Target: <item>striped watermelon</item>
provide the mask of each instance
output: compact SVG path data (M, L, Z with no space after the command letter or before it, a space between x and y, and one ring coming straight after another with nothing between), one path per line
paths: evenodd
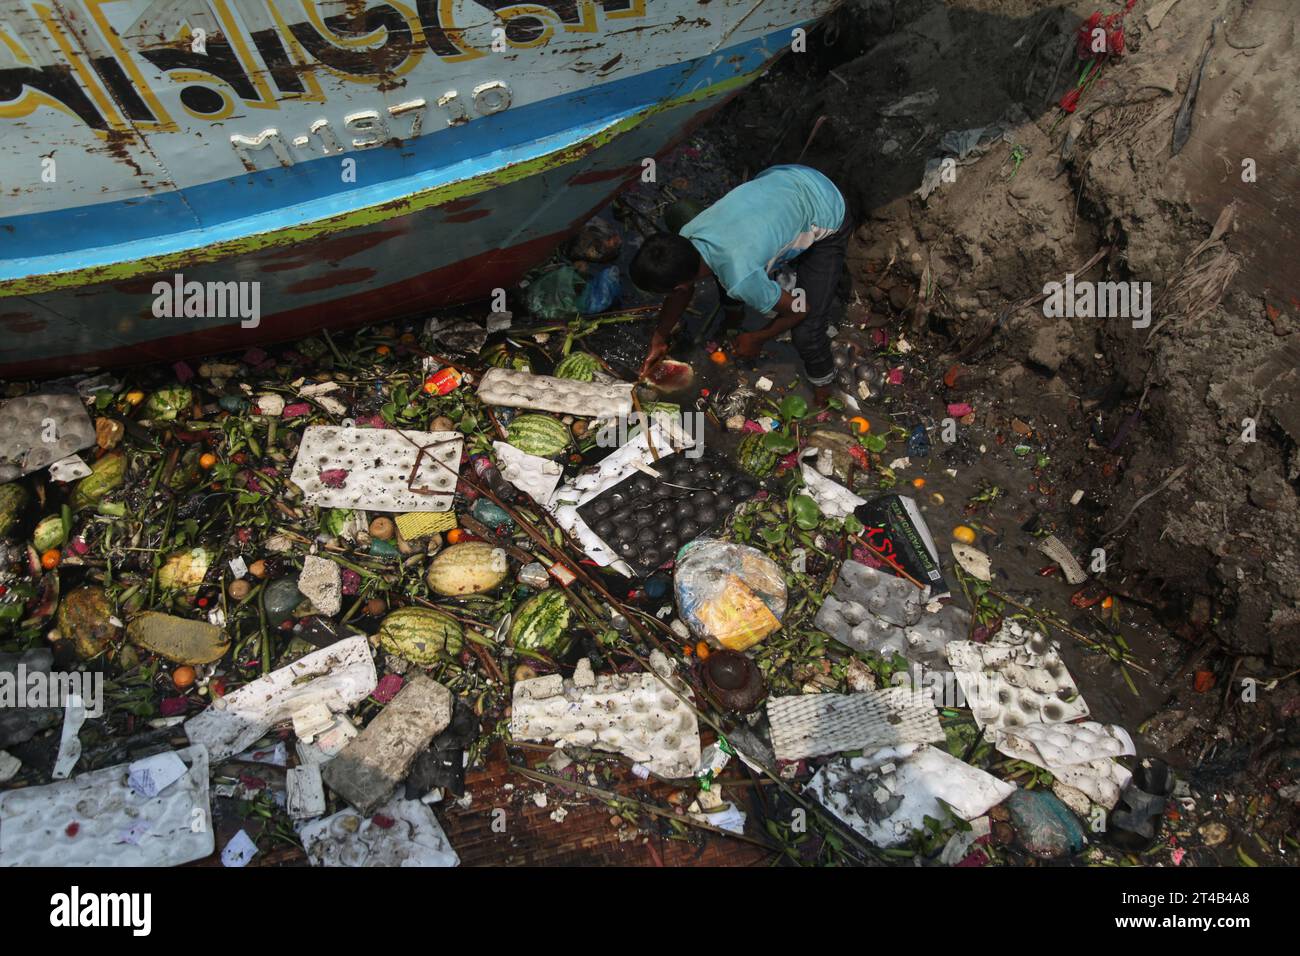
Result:
M531 363L527 356L517 355L512 355L510 351L504 342L498 342L484 349L480 354L480 359L489 366L501 368L510 368L527 371L531 371Z
M766 445L764 433L753 432L745 435L737 448L737 461L742 469L755 477L760 478L768 476L774 470L779 456Z
M595 372L600 369L600 362L595 356L585 352L574 352L563 358L555 367L553 373L554 377L585 382L589 382L593 380Z
M570 446L570 430L558 418L542 414L530 413L517 416L508 427L507 442L525 453L542 457L554 457L560 455Z
M571 640L567 630L570 620L571 609L562 589L554 588L543 591L527 600L515 611L510 630L510 637L514 647L547 653L556 658L562 656L567 650Z
M442 653L453 655L460 653L463 643L463 629L456 619L436 609L420 607L404 607L390 613L383 619L378 632L379 643L386 651L418 665L428 666L438 662Z

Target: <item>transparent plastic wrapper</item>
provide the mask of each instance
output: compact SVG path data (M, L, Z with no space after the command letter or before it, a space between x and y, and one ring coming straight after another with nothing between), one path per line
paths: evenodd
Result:
M676 600L680 615L692 632L718 646L742 652L779 629L787 600L784 574L779 565L754 548L712 539L698 539L680 551L674 576Z

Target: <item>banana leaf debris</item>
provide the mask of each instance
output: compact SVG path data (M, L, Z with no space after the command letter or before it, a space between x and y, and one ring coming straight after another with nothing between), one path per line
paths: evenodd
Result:
M1151 849L1159 813L1136 813L1137 850L1106 840L1108 814L1165 804L1132 788L1133 744L1122 726L1073 722L1090 714L1061 653L1063 643L1129 675L1143 671L1120 644L1000 593L989 572L1007 535L1034 539L993 515L1001 492L989 486L958 499L957 470L929 449L945 407L918 408L896 342L849 328L839 350L842 399L815 411L793 382L735 365L632 380L644 309L530 326L505 313L315 337L279 349L9 389L0 514L0 730L0 861L252 865L451 865L512 860L510 845L465 841L473 819L528 829L535 844L560 843L582 813L608 819L606 842L692 851L735 845L746 863L986 865L1076 855L1093 863ZM14 696L31 675L75 674L74 691L35 707ZM76 802L101 776L147 813ZM964 520L947 550L939 542L943 487ZM1067 526L1055 526L1048 551L1076 579ZM44 447L33 418L55 414L58 441ZM34 848L34 831L68 845L67 856ZM1047 489L1049 456L1035 444L1034 472Z

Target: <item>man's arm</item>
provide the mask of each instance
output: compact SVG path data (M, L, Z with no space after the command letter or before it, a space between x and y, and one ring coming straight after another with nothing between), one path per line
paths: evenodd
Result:
M756 357L764 344L797 325L806 317L806 311L794 311L794 297L788 292L783 290L774 308L775 316L769 323L759 330L742 334L737 338L736 351L740 357L751 358Z
M684 288L675 289L666 296L661 306L655 330L652 336L649 350L640 371L640 376L645 377L651 367L667 353L669 337L692 301L695 289L693 283Z

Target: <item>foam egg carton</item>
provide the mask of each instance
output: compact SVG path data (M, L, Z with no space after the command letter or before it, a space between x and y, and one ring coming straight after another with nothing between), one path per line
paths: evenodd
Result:
M655 459L650 450L651 441L659 457L667 457L680 450L693 446L694 442L682 429L666 430L658 419L650 424L649 437L642 431L605 457L593 468L582 472L571 481L556 489L546 506L554 515L558 523L581 544L586 554L600 567L610 567L629 578L633 571L583 520L577 509L616 485L637 471L654 470Z
M885 750L867 757L832 760L819 769L804 792L811 792L824 807L874 845L885 848L905 843L915 831L925 828L925 817L946 820L945 805L964 820L974 820L1005 799L1017 788L936 748L924 745Z
M622 753L661 777L677 779L693 776L702 758L696 714L651 672L597 676L592 684L582 688L556 674L518 682L514 689L510 730L512 737L533 741L554 740L558 746L577 746ZM673 681L680 691L683 685Z
M853 650L885 654L897 653L909 660L930 665L941 662L943 650L949 640L966 635L969 629L969 613L950 604L933 613L928 611L923 603L923 592L905 579L847 560L842 566L832 591L825 599L815 619L816 626Z
M0 792L0 866L174 866L211 855L215 848L209 797L209 757L203 746L193 746L174 752L187 766L187 772L152 798L143 796L128 785L129 764L122 764L44 786Z
M1052 771L1055 781L1052 789L1065 800L1059 789L1066 788L1080 792L1092 802L1112 810L1132 777L1132 772L1113 759L1102 759L1056 769Z
M1053 771L1059 768L1102 759L1136 754L1132 738L1123 727L1091 721L1062 724L1033 723L995 731L995 746L1001 752L1015 759L1024 760Z
M291 721L295 713L323 704L336 714L346 711L370 694L378 680L367 636L359 635L335 643L305 656L228 694L186 722L184 728L191 743L205 745L214 760L222 760L249 747L275 725Z
M419 801L394 798L382 806L368 819L350 808L302 826L300 832L304 848L312 865L322 867L458 867L460 861L433 812Z
M0 407L0 481L8 481L48 466L94 444L95 432L83 401L76 393L47 392L31 394L12 399Z
M556 378L513 369L491 368L484 375L477 390L478 398L486 404L603 419L626 417L632 410L632 384L603 384Z
M787 761L852 750L870 751L903 744L942 741L944 737L931 697L902 687L852 694L814 694L770 698L767 705L773 748L777 760Z
M1089 716L1089 709L1062 660L1057 645L1034 631L1022 644L994 643L980 644L969 641L951 641L946 648L946 653L966 702L979 726L986 730L1022 726L1033 723L1062 723Z
M333 426L311 426L305 429L290 478L303 491L305 503L326 508L355 508L385 512L442 512L451 509L458 477L464 436L456 431L437 432ZM342 470L346 475L328 482L321 475Z
M1079 791L1093 802L1109 808L1113 807L1133 774L1112 758L1136 754L1132 738L1124 728L1092 721L1065 724L1032 724L995 730L995 748L1010 757L1027 761L1051 771L1059 785Z

